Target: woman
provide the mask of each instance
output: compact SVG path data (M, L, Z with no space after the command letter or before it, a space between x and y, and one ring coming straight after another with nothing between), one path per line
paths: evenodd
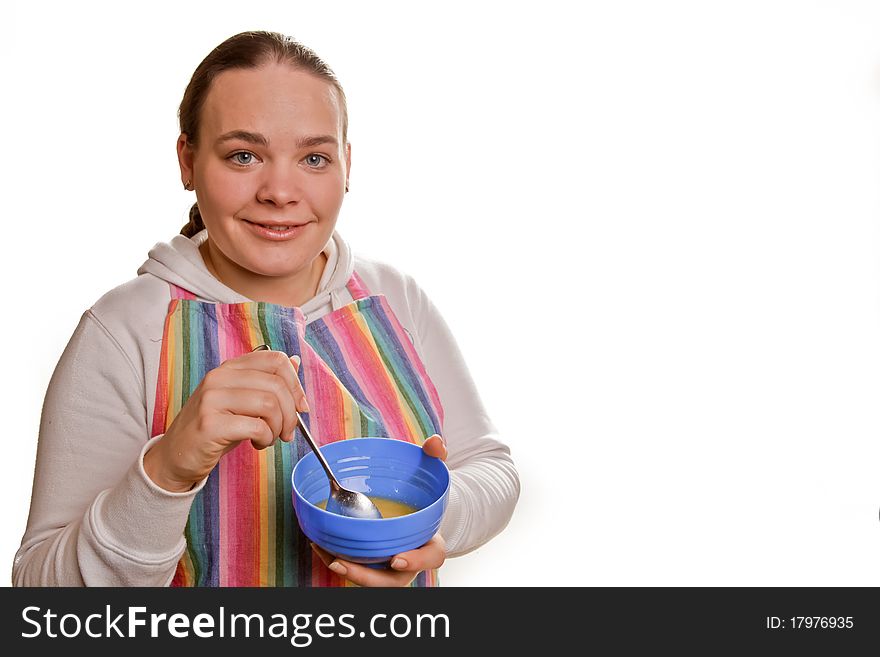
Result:
M180 236L155 246L133 280L107 293L83 316L52 377L44 405L30 518L12 573L15 585L431 586L445 557L463 554L486 542L507 524L519 494L519 481L507 448L496 437L446 323L413 280L384 264L356 257L334 229L351 171L345 96L332 71L309 49L277 33L245 32L222 42L197 68L181 101L178 155L183 185L198 199ZM341 561L308 543L299 530L290 505L290 470L308 448L295 431L295 408L305 415L317 442L380 434L421 444L427 455L446 459L452 474L449 505L439 533L421 548L398 555L386 570ZM252 351L263 342L273 351Z

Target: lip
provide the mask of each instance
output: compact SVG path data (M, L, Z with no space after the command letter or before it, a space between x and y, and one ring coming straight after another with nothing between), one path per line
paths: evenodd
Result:
M273 223L257 224L246 220L242 220L255 235L271 241L285 241L294 238L304 231L305 227L310 223L293 224ZM264 226L284 226L286 225L290 226L289 230L281 231L274 231Z

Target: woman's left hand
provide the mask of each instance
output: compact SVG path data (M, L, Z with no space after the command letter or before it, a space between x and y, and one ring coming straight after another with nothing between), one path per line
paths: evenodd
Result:
M438 532L422 547L393 556L390 569L378 569L338 559L313 543L311 547L329 569L361 587L404 587L409 585L421 571L440 567L445 562L446 554L445 542ZM427 455L445 460L448 453L440 435L434 434L423 443L423 449Z
M392 558L392 567L383 569L373 568L339 559L312 543L312 548L330 570L362 587L407 587L421 571L439 567L444 563L446 555L445 542L438 532L424 545L420 548L399 554Z

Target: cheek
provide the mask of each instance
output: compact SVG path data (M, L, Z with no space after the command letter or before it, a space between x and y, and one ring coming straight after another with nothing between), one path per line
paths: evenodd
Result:
M250 184L245 176L237 175L227 169L219 167L215 167L205 171L205 184L203 188L208 190L206 202L216 212L222 214L234 213L247 203L247 201L253 194Z
M344 186L340 179L336 177L331 178L328 175L327 180L323 181L321 185L316 185L313 190L312 197L315 208L322 214L324 218L334 218L339 211L344 197Z

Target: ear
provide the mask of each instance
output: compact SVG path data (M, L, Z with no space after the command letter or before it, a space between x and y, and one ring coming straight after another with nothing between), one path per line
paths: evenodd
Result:
M345 146L346 173L345 176L345 188L347 192L349 188L349 180L351 164L351 147L350 142L347 142Z
M177 153L181 176L181 183L183 184L189 181L194 183L193 176L193 169L194 151L192 145L189 143L187 134L182 132L177 141Z

